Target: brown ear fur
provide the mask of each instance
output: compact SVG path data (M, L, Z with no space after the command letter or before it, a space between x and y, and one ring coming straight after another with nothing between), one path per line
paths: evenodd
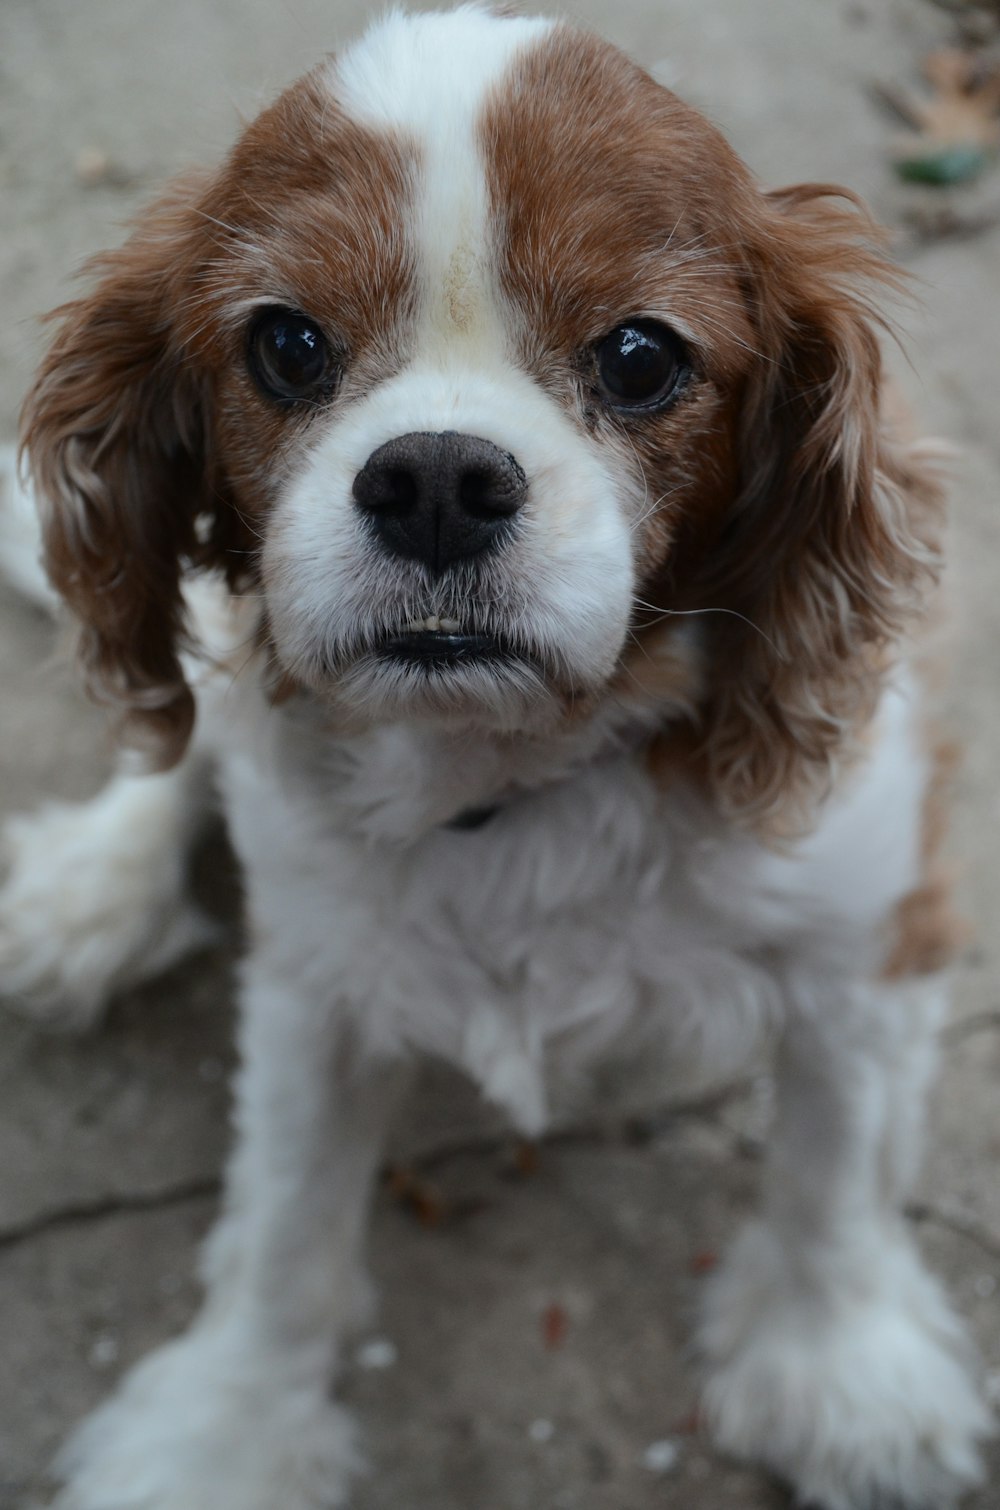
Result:
M205 392L196 370L177 346L170 313L191 286L192 268L201 246L201 223L193 210L203 181L187 178L149 209L125 245L88 265L99 279L92 293L53 312L61 325L26 401L22 418L22 444L30 459L42 521L45 562L50 578L78 618L80 658L93 696L121 711L127 741L147 747L156 765L170 766L182 755L193 723L194 704L177 655L184 622L180 583L183 558L196 555L195 518L214 496L207 477Z
M721 622L714 689L705 716L702 755L714 795L726 810L773 829L796 828L829 785L835 761L870 718L891 659L891 646L907 625L937 573L942 502L940 486L930 466L892 435L885 412L878 314L869 298L901 281L873 242L874 230L863 209L841 191L808 184L767 196L759 237L751 243L748 290L762 356L743 395L741 494L698 588L698 601L734 611Z

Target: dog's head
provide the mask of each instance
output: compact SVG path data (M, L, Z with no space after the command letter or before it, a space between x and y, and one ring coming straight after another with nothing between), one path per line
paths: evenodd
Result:
M889 276L861 212L821 186L764 194L715 128L608 45L567 28L465 8L444 15L390 16L355 47L299 81L249 127L219 171L180 183L142 218L128 243L99 261L95 292L69 306L26 408L25 437L43 501L47 568L83 624L83 656L92 687L175 759L189 734L193 706L178 663L184 566L210 564L262 599L264 633L279 671L357 720L429 715L508 731L539 729L616 696L689 711L711 781L733 808L762 810L824 762L864 705L873 651L893 633L926 554L879 431L880 364L870 286ZM679 646L677 625L698 626Z

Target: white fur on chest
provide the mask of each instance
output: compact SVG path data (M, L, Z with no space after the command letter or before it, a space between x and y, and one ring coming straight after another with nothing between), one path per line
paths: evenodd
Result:
M440 737L414 727L382 732L375 741L337 741L293 717L251 708L242 753L226 755L229 814L263 944L286 977L303 979L336 1010L352 1014L371 1049L389 1056L410 1048L440 1056L469 1072L525 1131L537 1132L601 1061L667 1048L684 1075L708 1063L719 1078L737 1069L781 1011L782 962L831 951L873 969L888 912L914 881L922 768L905 695L887 697L874 755L827 810L816 832L787 853L777 853L720 823L687 788L661 794L633 752L592 758L575 771L570 758L549 752L555 780L543 782L541 750L523 760L538 789L516 791L487 825L470 833L426 824L437 802L445 813L487 799L517 765L509 749ZM377 837L388 810L395 833L409 814L418 838Z

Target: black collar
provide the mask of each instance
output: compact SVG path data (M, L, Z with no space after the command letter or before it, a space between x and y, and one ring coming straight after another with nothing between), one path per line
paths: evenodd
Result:
M456 831L475 831L484 826L494 818L501 809L501 803L491 805L474 807L463 810L443 825L444 828Z

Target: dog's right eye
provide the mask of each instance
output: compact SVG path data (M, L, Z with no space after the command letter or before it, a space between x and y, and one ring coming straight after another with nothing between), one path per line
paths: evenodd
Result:
M307 315L293 310L271 307L258 314L250 327L248 343L248 363L254 380L265 395L282 403L290 403L317 397L330 389L336 377L336 365L329 343L316 321Z
M690 374L690 366L683 343L676 334L656 320L637 318L615 328L594 348L599 389L607 402L620 411L649 411L663 408L675 397Z

